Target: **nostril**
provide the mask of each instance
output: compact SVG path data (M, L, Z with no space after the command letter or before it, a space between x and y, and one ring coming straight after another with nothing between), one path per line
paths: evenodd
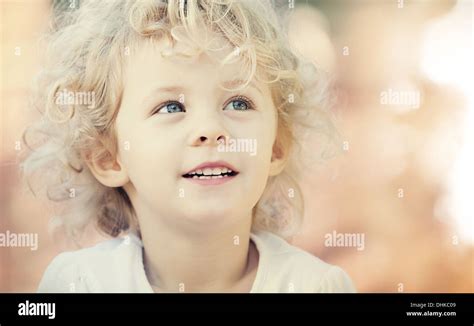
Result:
M207 137L203 136L201 136L200 139L201 142L203 142L207 140Z
M226 141L226 137L224 136L219 136L217 139L217 143L220 144L224 144Z

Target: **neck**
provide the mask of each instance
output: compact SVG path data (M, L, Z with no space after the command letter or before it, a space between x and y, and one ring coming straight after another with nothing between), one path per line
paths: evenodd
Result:
M249 255L249 250L253 248L250 244L251 217L239 220L248 222L219 229L215 228L198 232L184 232L176 228L166 226L155 219L148 225L141 224L141 233L144 246L144 264L149 282L156 291L173 292L223 292L232 291L247 280L254 270L254 255Z

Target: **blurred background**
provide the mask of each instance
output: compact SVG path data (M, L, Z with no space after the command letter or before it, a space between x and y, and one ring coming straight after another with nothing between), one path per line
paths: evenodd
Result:
M295 51L333 76L336 99L333 109L342 139L342 154L313 169L302 185L306 204L304 228L291 242L327 261L340 266L351 276L359 292L473 292L474 211L471 200L474 177L472 170L474 164L473 1L439 0L353 0L299 1L285 0L278 3L288 7L290 43ZM0 292L34 292L47 265L62 250L73 249L71 244L53 239L48 233L48 221L55 211L45 203L33 197L20 183L17 156L21 149L21 136L26 124L38 118L29 108L28 98L33 76L39 70L38 39L55 10L65 10L75 0L60 1L38 0L0 0L1 69L0 100L1 109L0 196L0 233L38 233L38 249L0 246ZM335 234L364 236L363 248L346 244L342 246L331 245L325 240ZM85 242L92 243L100 239L92 231ZM305 147L315 146L310 141Z

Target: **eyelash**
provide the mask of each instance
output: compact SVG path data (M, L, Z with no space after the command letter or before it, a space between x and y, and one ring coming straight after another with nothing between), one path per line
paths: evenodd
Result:
M250 110L254 110L255 108L253 101L246 97L241 95L237 96L233 97L226 102L223 107L226 108L228 105L234 101L239 100L247 104L248 109L244 111ZM168 101L161 104L154 109L152 115L156 114L162 109L171 104L175 104L181 108L184 112L182 113L186 112L186 110L182 103L178 101ZM237 111L239 110L234 110Z
M179 106L185 113L186 111L182 103L178 101L167 101L155 107L155 109L153 111L152 115L157 114L160 110L164 108L168 105L173 104L177 104L175 105Z
M255 108L253 101L246 97L242 95L238 95L234 97L233 97L227 101L224 105L224 108L234 101L239 100L245 103L247 103L246 104L248 108L247 110L254 110Z

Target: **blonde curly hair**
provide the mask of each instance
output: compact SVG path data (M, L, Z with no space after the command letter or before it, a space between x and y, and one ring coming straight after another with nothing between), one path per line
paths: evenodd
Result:
M123 188L109 188L97 182L85 163L85 159L98 159L118 153L114 123L120 106L123 83L124 64L128 56L145 40L153 40L166 37L174 44L186 40L194 52L185 55L194 55L204 51L210 53L214 51L210 42L203 41L202 27L224 38L230 47L229 55L221 59L221 64L227 64L236 53L248 71L248 83L254 76L269 83L277 113L278 129L275 148L288 153L288 161L282 173L269 179L263 195L253 210L253 229L264 229L285 236L294 233L303 216L303 197L296 181L302 140L307 130L318 130L329 139L334 139L334 129L329 116L324 108L327 94L323 78L312 65L305 65L290 49L282 24L282 16L274 3L266 0L198 0L194 1L176 0L116 0L112 1L80 1L80 8L58 12L54 17L51 31L45 36L46 52L44 67L37 77L34 105L42 114L42 119L34 123L25 130L22 138L29 149L20 166L24 175L34 193L45 193L50 200L64 204L56 220L74 237L79 236L90 222L96 222L99 229L114 238L125 231L140 230L132 204ZM57 103L58 94L64 90L79 92L90 92L96 96L94 106L81 103ZM96 149L94 158L85 158L84 153L91 149ZM39 178L38 187L32 185L31 181L34 176ZM165 55L184 55L171 50Z

